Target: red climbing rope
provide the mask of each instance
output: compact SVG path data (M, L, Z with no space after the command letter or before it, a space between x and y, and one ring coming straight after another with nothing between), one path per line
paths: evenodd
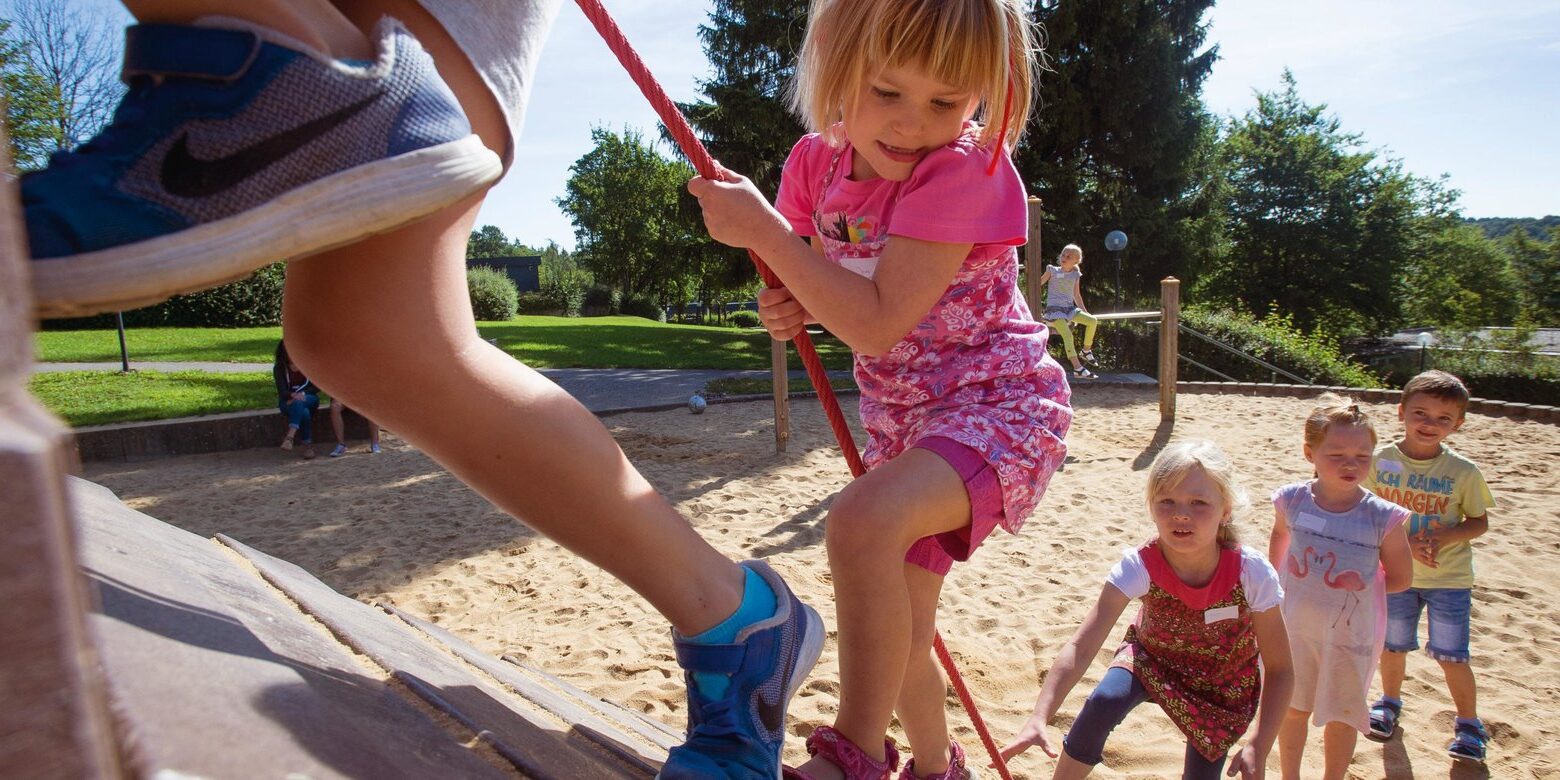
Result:
M655 79L599 0L577 0L578 4L655 110L682 151L702 178L725 180L724 171L719 168L678 108ZM804 329L793 341L854 477L862 476L866 470L826 373L807 333ZM995 767L1003 780L1012 779L990 734L939 633L934 638L934 648ZM766 285L771 288L780 286L780 280L755 252L749 251L749 256Z

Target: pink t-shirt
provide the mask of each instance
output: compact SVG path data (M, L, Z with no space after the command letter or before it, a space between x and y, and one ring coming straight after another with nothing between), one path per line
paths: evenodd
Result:
M852 147L832 147L817 133L798 141L785 164L776 205L800 236L819 236L829 260L870 278L891 234L934 242L975 244L950 284L928 314L887 353L877 358L856 354L854 376L862 392L859 411L870 436L863 458L869 468L891 459L926 436L945 436L974 449L993 467L1003 487L1005 529L1015 533L1034 508L1066 451L1064 439L1071 421L1070 394L1063 369L1046 353L1047 328L1034 320L1017 286L1017 249L1026 239L1026 198L1018 173L1005 153L989 177L990 153L976 143L977 126L967 125L965 135L924 157L905 181L851 180Z

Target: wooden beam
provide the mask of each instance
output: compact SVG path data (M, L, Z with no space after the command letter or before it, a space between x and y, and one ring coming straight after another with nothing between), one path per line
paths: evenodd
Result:
M787 365L787 349L786 342L772 339L771 364L775 419L775 445L777 454L785 452L791 434L790 427L788 394L789 376Z
M1168 277L1161 281L1161 315L1159 357L1159 370L1160 412L1162 421L1174 421L1176 408L1176 387L1178 363L1178 329L1180 309L1179 300L1180 281L1173 277Z
M1027 199L1028 216L1027 231L1027 241L1024 251L1024 265L1026 273L1026 300L1031 311L1037 319L1043 314L1044 292L1039 281L1044 272L1045 261L1042 246L1042 234L1043 206L1040 198L1032 196Z

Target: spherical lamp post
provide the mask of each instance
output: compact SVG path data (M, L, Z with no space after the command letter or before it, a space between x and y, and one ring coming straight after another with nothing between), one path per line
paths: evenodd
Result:
M1104 239L1106 248L1113 253L1116 269L1116 292L1115 311L1120 313L1122 305L1122 264L1121 253L1126 247L1128 243L1128 236L1122 230L1113 230L1106 235Z

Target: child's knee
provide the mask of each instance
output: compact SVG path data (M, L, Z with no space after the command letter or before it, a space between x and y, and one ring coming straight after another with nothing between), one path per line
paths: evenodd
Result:
M892 503L877 495L877 491L859 481L851 484L836 498L827 518L825 528L826 544L831 555L844 555L846 560L865 554L891 552L899 520L891 510L887 509ZM893 553L896 559L903 557L908 546Z

